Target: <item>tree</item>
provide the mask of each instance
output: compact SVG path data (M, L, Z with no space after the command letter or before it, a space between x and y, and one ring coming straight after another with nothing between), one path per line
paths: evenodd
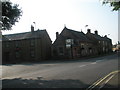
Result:
M113 10L114 11L118 11L120 8L120 0L103 0L103 4L108 4L109 3L111 7L113 7L112 11Z
M7 0L2 0L2 22L1 20L2 28L0 29L5 30L11 30L12 26L15 25L15 22L18 22L20 18L21 15L22 17L22 10L18 8L20 6L18 4L14 4L11 2Z

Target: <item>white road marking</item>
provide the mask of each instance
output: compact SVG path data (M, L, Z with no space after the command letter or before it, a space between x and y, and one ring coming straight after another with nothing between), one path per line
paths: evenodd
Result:
M98 64L96 63L100 62L104 60L98 60L92 63L90 64Z
M87 65L82 65L78 67L83 67Z
M96 62L92 62L94 63L90 63L92 64L96 64Z
M100 62L104 60L99 60L95 62Z

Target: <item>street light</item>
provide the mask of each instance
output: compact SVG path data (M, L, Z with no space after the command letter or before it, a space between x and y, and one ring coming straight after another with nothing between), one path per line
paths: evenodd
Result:
M85 31L87 26L88 28L88 25L85 25Z
M36 22L33 22L33 23L35 26L35 31L36 29Z

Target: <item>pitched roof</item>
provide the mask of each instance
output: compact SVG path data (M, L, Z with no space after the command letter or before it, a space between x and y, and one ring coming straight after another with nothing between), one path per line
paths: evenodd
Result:
M10 40L3 35L2 36L2 41L7 41Z
M4 35L4 37L8 38L10 40L20 40L25 39L36 38L40 37L44 34L46 34L46 30L36 30L38 31L30 32L20 33L14 34Z
M65 27L63 30L66 30L71 33L74 37L74 38L79 40L80 41L92 42L85 36L86 35L82 32L77 31L70 29L69 29Z
M91 33L95 39L96 38L98 40L105 40L99 35L98 35Z
M103 39L107 41L111 41L112 40L105 35L106 36L102 37Z
M90 34L96 39L102 41L110 41L111 39L105 36L106 37L102 37L99 35L91 33L88 34Z

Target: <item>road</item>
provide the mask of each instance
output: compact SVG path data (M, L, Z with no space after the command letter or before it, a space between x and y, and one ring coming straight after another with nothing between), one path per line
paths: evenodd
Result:
M113 55L106 56L97 58L87 59L67 61L56 61L37 63L32 63L16 64L2 65L2 80L3 88L86 88L93 84L95 82L102 77L106 76L108 74L113 71L118 70L118 56L117 54L113 54Z

